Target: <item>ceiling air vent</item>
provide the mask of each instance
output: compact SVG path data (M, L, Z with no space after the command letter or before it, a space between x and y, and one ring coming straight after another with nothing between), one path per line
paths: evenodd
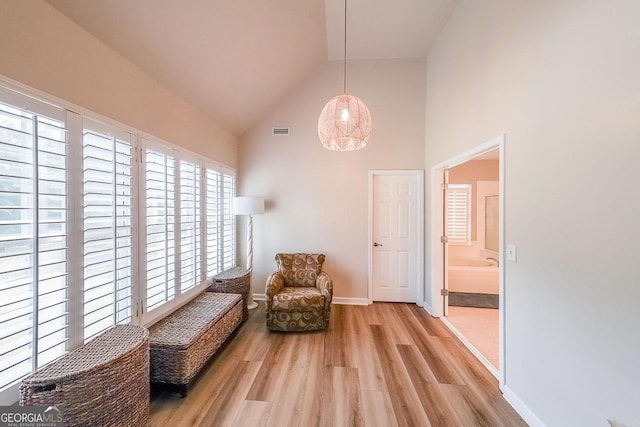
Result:
M272 130L272 136L289 136L290 132L290 128L288 127L273 127Z

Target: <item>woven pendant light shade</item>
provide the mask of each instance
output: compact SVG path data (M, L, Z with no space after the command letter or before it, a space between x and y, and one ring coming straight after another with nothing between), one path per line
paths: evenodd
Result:
M347 94L343 94L335 97L328 101L324 107L319 117L318 124L318 133L321 142L326 149L337 151L353 151L365 147L372 131L370 111L360 99L355 96Z

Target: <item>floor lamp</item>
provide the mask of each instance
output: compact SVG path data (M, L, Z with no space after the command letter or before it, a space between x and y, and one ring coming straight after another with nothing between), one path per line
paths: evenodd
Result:
M234 211L236 216L244 215L248 215L247 232L247 257L246 268L249 272L251 284L251 279L253 264L253 224L252 215L264 213L264 199L261 197L234 197ZM247 305L248 309L253 309L257 307L257 303L254 302L250 283L250 290Z

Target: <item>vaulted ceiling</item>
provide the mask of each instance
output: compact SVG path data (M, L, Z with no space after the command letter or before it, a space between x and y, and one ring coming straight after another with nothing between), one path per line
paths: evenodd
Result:
M46 0L53 6L87 31L174 92L205 112L230 132L238 137L317 67L328 60L342 60L344 52L344 0ZM348 0L348 59L424 58L459 0Z

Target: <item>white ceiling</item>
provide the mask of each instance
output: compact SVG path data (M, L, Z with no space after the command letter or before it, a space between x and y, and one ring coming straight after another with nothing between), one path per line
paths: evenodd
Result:
M344 1L337 0L46 0L54 7L165 86L202 110L233 134L240 135L317 67L328 60L342 59L344 51ZM348 0L348 59L370 59L424 57L459 0Z

